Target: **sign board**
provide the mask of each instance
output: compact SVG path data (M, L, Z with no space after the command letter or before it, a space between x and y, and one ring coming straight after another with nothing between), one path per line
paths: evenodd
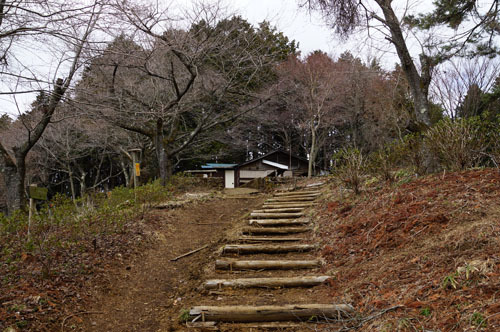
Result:
M136 176L140 176L140 163L135 163L135 174Z
M29 186L29 197L33 199L42 200L47 200L48 189L46 188L33 186Z

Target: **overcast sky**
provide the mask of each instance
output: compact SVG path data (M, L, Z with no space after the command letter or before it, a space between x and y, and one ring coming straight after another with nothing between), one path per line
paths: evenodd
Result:
M324 24L320 16L316 14L312 16L304 9L299 9L296 0L234 0L229 2L242 16L255 25L264 20L269 21L287 36L299 42L300 49L304 55L315 50L322 50L328 52L333 52L337 43L333 40L333 36L331 32Z
M375 57L381 59L385 67L392 68L397 59L393 49L385 42L385 46L379 45L378 49L373 48L368 44L368 40L366 34L360 34L354 35L347 41L343 41L334 35L331 28L327 27L321 15L316 12L311 13L304 8L299 8L298 3L304 1L294 0L228 0L227 4L254 25L265 20L269 21L281 31L289 38L298 42L302 55L306 55L311 52L317 50L321 50L335 57L348 50L354 55L359 57L364 60ZM429 0L420 0L420 2Z

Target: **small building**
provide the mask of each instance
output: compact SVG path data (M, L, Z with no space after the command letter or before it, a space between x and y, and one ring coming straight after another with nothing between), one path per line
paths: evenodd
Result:
M308 165L308 160L293 155L287 152L280 150L276 150L240 164L216 163L208 163L201 166L201 170L196 170L184 171L195 176L224 178L224 188L234 188L247 183L255 179L270 177L277 177L281 176L285 177L300 176L307 175Z
M235 164L209 163L206 164L201 166L203 171L211 171L211 176L218 177L224 177L224 184L225 188L234 188L237 186L239 179L237 170L239 165Z
M244 184L251 181L256 178L261 178L279 176L298 176L307 175L308 166L308 162L306 159L295 156L288 152L280 150L276 150L238 165L239 180L238 184Z

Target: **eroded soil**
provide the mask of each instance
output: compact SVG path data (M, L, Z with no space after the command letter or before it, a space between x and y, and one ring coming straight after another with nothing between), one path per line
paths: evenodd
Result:
M126 260L116 257L121 261L119 266L103 280L96 282L93 291L94 295L85 312L69 319L65 322L66 332L74 329L84 331L173 331L183 330L183 325L179 323L179 317L183 309L188 309L189 305L198 294L196 290L204 279L204 271L207 264L214 264L216 252L224 241L224 234L235 223L242 218L251 210L262 202L263 198L259 196L254 198L218 198L192 203L169 211L159 210L151 214L148 218L154 218L158 226L152 231L153 243L132 259ZM174 262L170 260L182 254L209 244L207 248Z

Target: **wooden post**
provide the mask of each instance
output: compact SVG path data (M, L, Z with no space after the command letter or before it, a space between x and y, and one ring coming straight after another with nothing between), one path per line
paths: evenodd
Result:
M28 222L28 240L30 239L31 227L32 220L35 207L35 199L42 200L47 200L47 195L48 191L47 188L38 187L36 184L33 184L29 186L29 211ZM50 214L50 209L49 212Z
M33 214L34 200L35 199L31 198L29 200L29 209L28 226L28 230L27 237L28 235L28 240L30 240L30 233L32 217Z
M141 149L130 149L129 151L132 157L132 168L134 176L133 178L134 184L134 200L136 201L137 199L136 194L137 182L138 176L136 167L137 161L137 153L141 151Z

